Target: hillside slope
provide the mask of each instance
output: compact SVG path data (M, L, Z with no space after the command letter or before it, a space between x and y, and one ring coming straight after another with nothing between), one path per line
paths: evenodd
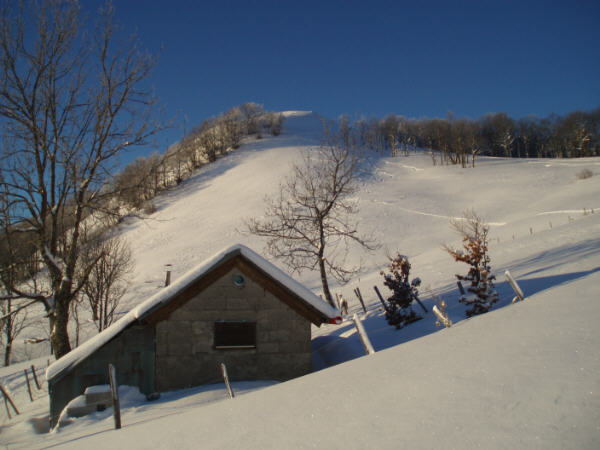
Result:
M515 160L499 158L480 158L475 169L452 166L432 166L429 155L418 153L409 156L370 158L368 172L360 179L357 197L359 230L374 237L382 246L377 252L369 253L354 247L348 257L348 265L362 266L362 270L347 287L338 286L332 281L333 290L356 302L352 290L356 285L371 296L373 284L382 284L379 272L387 266L387 255L400 251L411 259L413 275L423 279L424 287L437 292L446 291L454 282L454 274L465 269L457 266L441 248L443 244L460 244L459 239L449 225L449 220L461 216L464 209L473 208L492 225L490 247L493 269L507 268L515 260L529 257L542 248L579 242L580 237L571 235L568 230L577 221L585 217L598 218L597 214L584 215L584 211L600 211L600 175L581 181L575 175L584 167L600 172L600 161L596 158L572 160ZM162 288L168 263L173 280L220 250L239 242L262 254L264 241L245 232L244 219L263 215L264 197L277 192L279 183L287 176L291 163L299 157L301 151L317 147L321 140L321 117L310 112L287 112L283 134L277 137L268 136L260 140L248 138L240 149L203 168L175 189L161 194L155 201L158 211L143 219L129 217L116 230L131 244L135 265L128 291L119 308L120 316ZM304 272L294 276L316 292L321 292L318 272ZM48 347L38 346L14 350L20 359L48 354ZM36 337L44 334L46 324L43 320L39 326L22 334ZM93 324L86 323L85 312L82 340L94 333Z
M118 432L86 433L88 437L67 442L60 448L96 448L102 446L117 448L196 448L201 441L204 448L447 448L529 448L592 449L600 447L600 358L597 349L600 344L597 321L600 316L600 304L596 299L600 273L596 272L581 280L533 296L522 303L463 322L453 328L310 375L240 397L154 420L133 415L129 418L131 425ZM105 429L110 427L110 416L104 423Z
M461 216L464 209L473 208L491 224L492 268L502 265L507 244L523 250L526 257L528 247L539 247L531 242L545 232L553 242L552 234L584 216L582 211L600 210L600 176L580 181L575 175L584 167L600 172L599 159L567 160L514 160L482 157L474 170L451 166L433 166L428 155L420 153L406 157L376 159L368 174L361 179L357 198L360 211L358 217L361 232L372 235L383 247L372 255L356 249L349 256L349 263L361 263L365 270L355 279L368 280L388 264L386 254L399 250L408 256L426 285L437 286L442 281L451 282L457 268L440 248L443 243L458 243L458 238L449 226L449 220ZM244 219L263 215L265 196L277 192L278 183L286 177L290 166L303 150L320 145L321 119L313 113L288 112L282 136L247 141L241 149L204 168L178 188L159 197L156 203L159 211L144 220L130 219L120 230L133 246L136 267L131 290L123 304L137 304L162 285L166 264L172 264L173 279L221 249L239 241L261 253L265 241L245 233ZM298 278L316 291L320 289L318 273L304 272Z
M175 400L165 400L166 410L141 401L124 410L126 429L114 435L114 446L196 446L200 439L209 447L351 447L431 447L437 444L457 448L562 447L597 447L600 385L597 329L600 258L600 175L580 181L576 174L586 167L599 174L599 158L571 160L514 160L498 158L480 158L475 169L432 165L428 155L419 152L410 156L371 158L369 172L358 181L359 228L381 242L381 248L371 254L353 248L348 262L364 268L347 286L332 286L350 300L351 312L362 311L351 290L359 285L369 308L362 320L378 353L366 358L351 322L313 329L314 368L338 366L229 401L200 407L183 393ZM261 253L265 242L244 232L244 218L262 215L265 196L277 192L278 184L302 150L320 145L320 118L314 114L290 111L281 136L247 141L239 150L203 168L180 186L156 198L157 212L145 219L127 218L118 230L132 245L136 267L120 313L124 313L158 291L164 282L165 264L170 264L174 279L219 250L238 242ZM490 255L501 299L490 314L464 321L464 306L458 303L454 273L467 273L442 250L442 244L461 244L448 222L472 207L491 224ZM51 436L34 436L26 420L47 413L47 401L42 397L29 405L21 365L0 370L0 376L27 413L15 421L1 417L0 442L29 448L65 443L94 447L111 427L109 413L80 421ZM424 280L420 295L429 311L420 321L398 331L386 324L371 286L378 285L385 296L379 271L387 266L387 254L399 251L411 258L412 274ZM455 326L447 330L437 329L431 310L433 293L443 296ZM528 298L524 303L510 305L513 293L502 275L507 268L517 277ZM306 272L296 277L316 293L320 292L319 274Z

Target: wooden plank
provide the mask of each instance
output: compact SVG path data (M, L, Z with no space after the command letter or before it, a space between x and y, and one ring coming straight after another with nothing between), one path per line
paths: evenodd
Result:
M377 287L378 286L374 286L374 289L378 297L384 308L386 312L388 311L388 307L380 292Z
M451 327L452 323L447 314L441 312L437 307L437 305L433 305L433 311L436 316L441 323L443 323L446 328L447 328Z
M39 391L41 388L40 383L39 385L39 380L38 380L35 368L35 367L32 363L31 368L31 369L36 386Z
M340 297L340 302L339 300L340 306L340 310L344 315L348 315L348 302L341 294Z
M524 301L525 297L520 287L510 273L509 270L506 270L505 273L506 278L509 283L517 295L513 299L512 303L514 303L518 300Z
M341 308L340 295L339 293L335 293L336 302L337 306L337 308L341 313Z
M366 353L366 354L370 355L376 353L361 322L356 313L353 316L353 320L358 333Z
M355 294L358 298L364 312L366 313L366 309L360 290L358 286L354 291Z
M30 396L30 401L32 402L34 401L31 389L31 385L30 383L27 369L24 369L24 373L28 390L29 398Z
M118 385L116 377L115 368L112 364L108 365L112 402L114 421L115 425L115 429L121 429L121 421L120 406L118 390Z
M11 406L17 415L21 414L20 413L12 400L8 394L5 387L1 384L0 385L0 391L3 395L6 403L6 400ZM7 406L7 410L8 412L8 408Z
M221 363L220 365L223 378L225 383L229 398L232 399L236 396L235 395L233 389L232 389L230 384L226 367L224 363Z
M413 297L426 313L428 313L428 312L427 308L423 305L419 298L415 295L413 295Z

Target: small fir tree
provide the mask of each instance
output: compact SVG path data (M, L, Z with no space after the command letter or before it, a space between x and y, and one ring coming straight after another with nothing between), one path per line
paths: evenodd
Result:
M389 324L395 326L399 329L421 318L412 308L412 302L418 295L418 287L422 281L418 278L414 278L409 284L409 274L411 266L407 257L398 253L396 257L390 259L389 273L380 272L384 279L384 284L394 293L387 299L386 318Z
M466 276L456 274L457 280L471 282L467 289L468 293L460 297L459 302L464 303L468 306L466 313L467 317L488 312L494 303L498 301L498 293L495 291L493 281L496 277L491 273L490 260L488 252L488 236L489 228L474 211L466 211L462 220L452 222L452 226L462 235L463 246L464 250L456 249L446 246L445 249L456 261L468 264L470 268Z

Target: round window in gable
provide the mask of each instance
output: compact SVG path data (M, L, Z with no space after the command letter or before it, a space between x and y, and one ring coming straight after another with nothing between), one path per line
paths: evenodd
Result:
M233 282L235 286L239 287L243 287L245 283L245 280L243 276L239 274L237 274L233 276Z

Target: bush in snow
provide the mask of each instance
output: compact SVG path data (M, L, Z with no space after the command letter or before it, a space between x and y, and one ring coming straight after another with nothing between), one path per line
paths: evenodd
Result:
M407 257L398 253L396 257L390 259L389 273L380 272L384 279L384 284L394 293L387 299L386 318L389 324L394 326L398 329L421 318L412 308L412 301L418 297L418 287L422 281L418 278L414 278L409 284L409 274L411 266Z
M488 252L488 236L489 228L474 211L465 211L463 219L452 222L452 226L462 235L463 247L464 251L447 246L443 247L456 261L467 263L470 267L466 276L456 275L458 280L471 282L467 289L467 294L461 296L458 302L465 303L468 307L465 313L467 317L488 312L498 299L498 295L494 288L493 281L496 277L491 274L490 259Z

